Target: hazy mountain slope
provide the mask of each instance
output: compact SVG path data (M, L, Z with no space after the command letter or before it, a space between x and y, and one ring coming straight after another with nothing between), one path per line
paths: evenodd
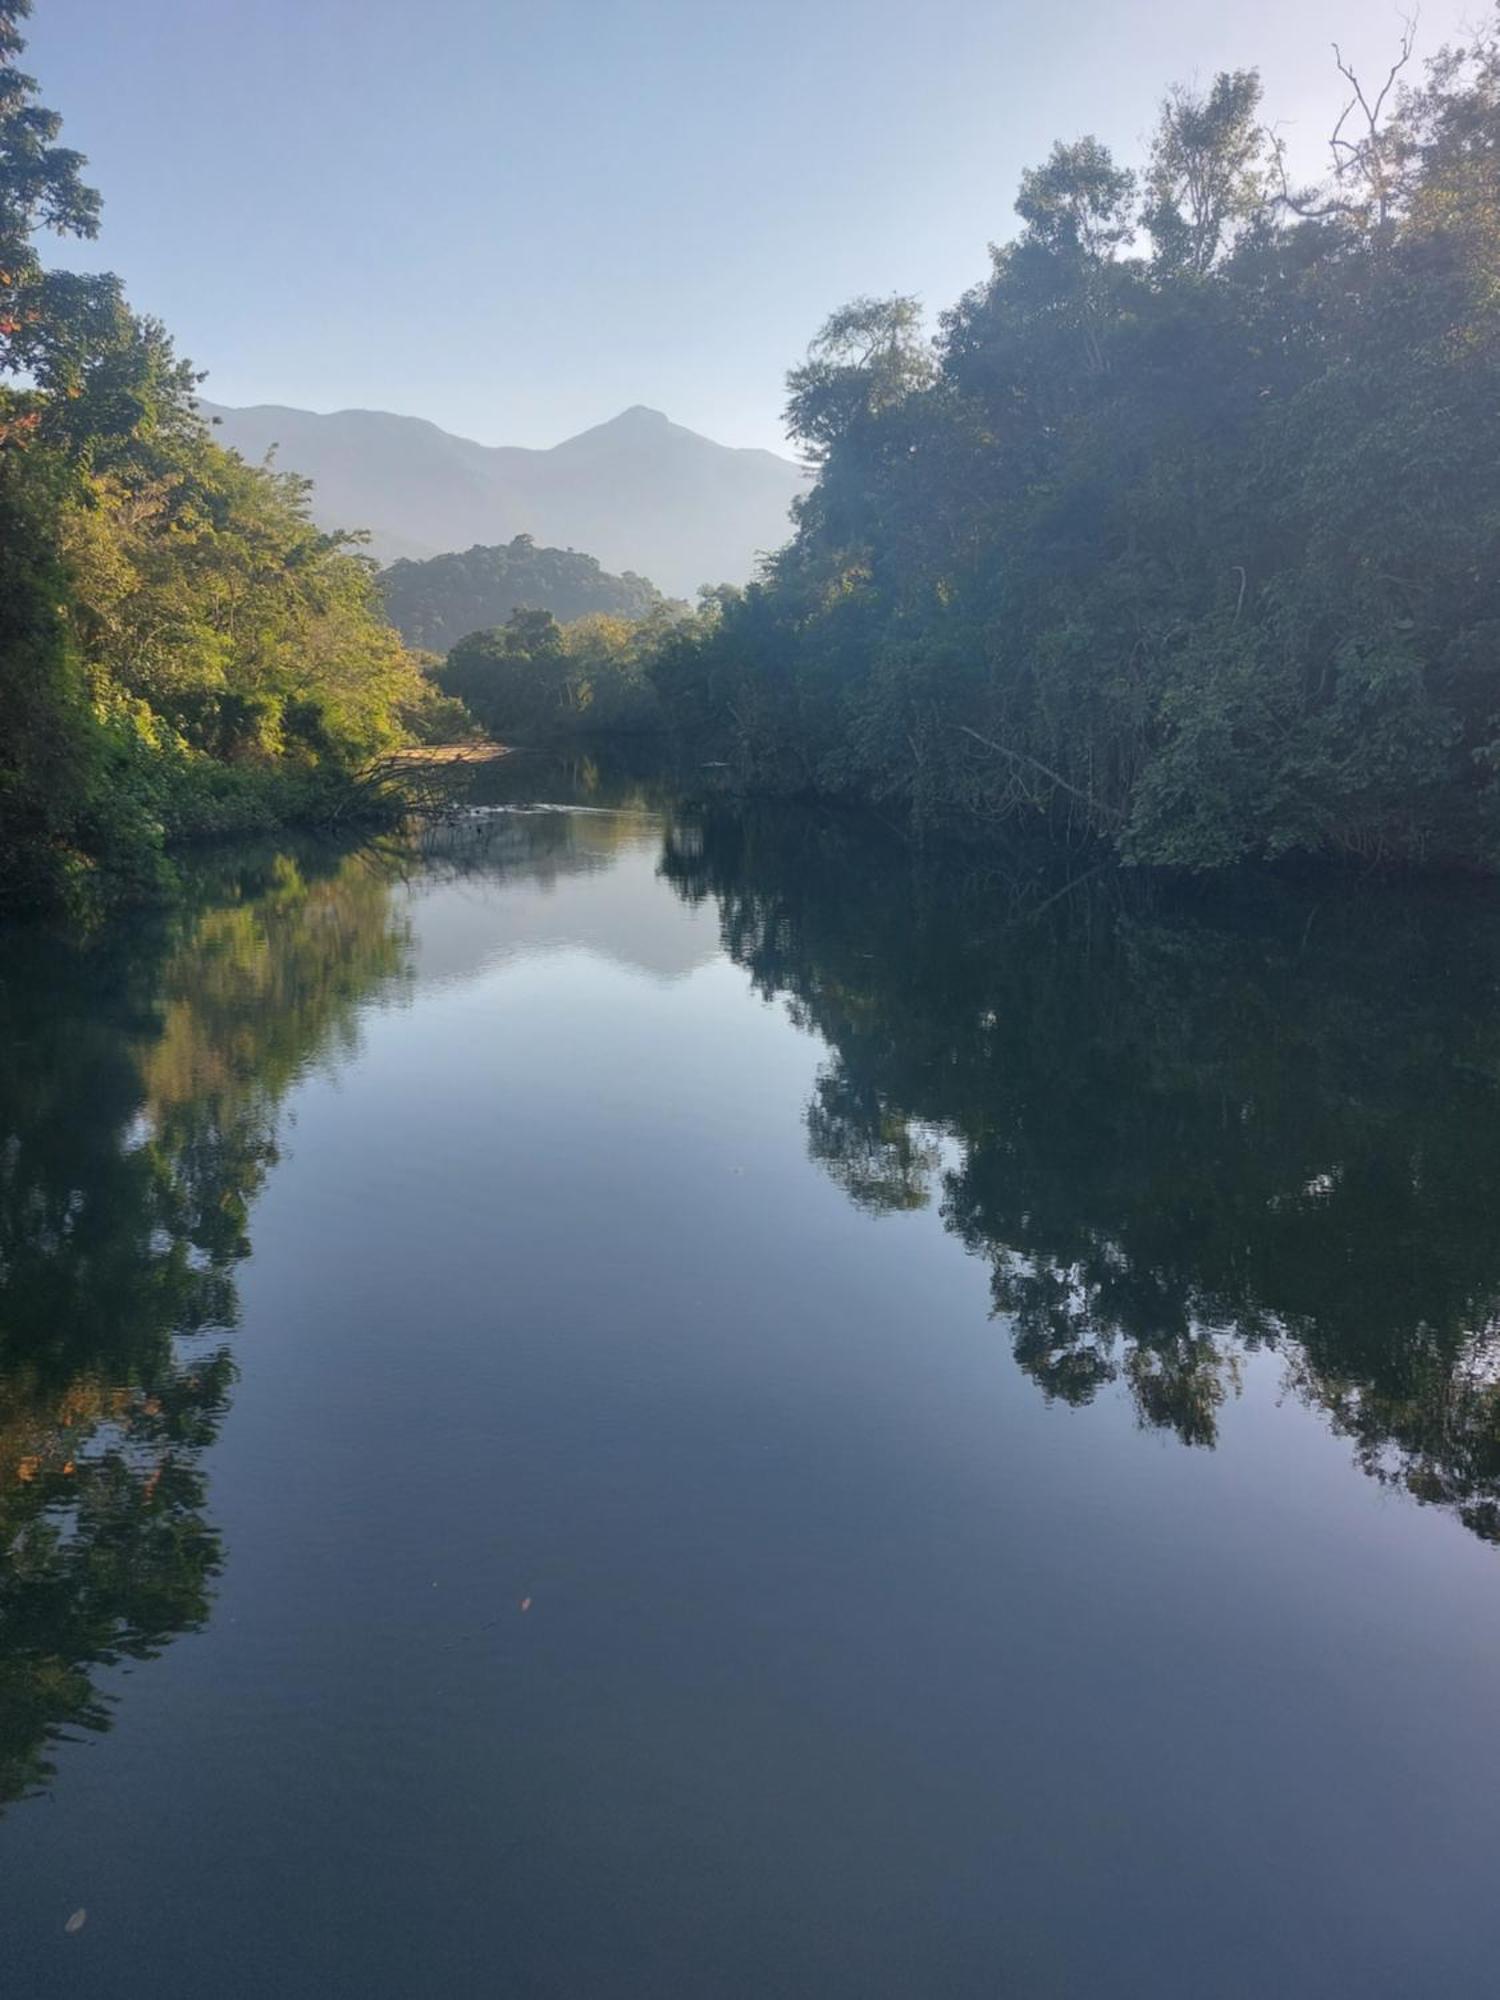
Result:
M324 415L273 405L234 409L203 402L204 415L221 419L216 435L254 461L276 445L278 464L313 478L315 516L323 526L370 529L373 553L385 560L508 542L521 532L541 543L587 550L608 570L642 572L671 594L689 596L703 583L747 580L759 555L780 545L790 533L786 510L803 483L798 466L767 451L726 448L640 406L547 450L486 446L450 434L421 419L356 409Z
M388 616L410 644L443 653L468 634L500 625L518 608L550 611L561 623L598 613L638 619L663 602L660 592L646 578L629 572L620 577L605 571L594 557L576 551L542 547L521 535L509 544L435 556L424 561L400 559L381 573L380 586Z

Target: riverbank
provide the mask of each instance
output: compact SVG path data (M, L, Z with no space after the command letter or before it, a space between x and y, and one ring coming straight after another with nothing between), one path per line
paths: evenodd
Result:
M182 892L181 864L212 848L296 834L380 832L408 818L445 812L471 775L508 755L504 746L489 744L402 747L355 771L288 767L284 764L227 764L208 759L142 762L110 776L92 827L92 850L64 840L0 884L0 915L8 920L63 919L92 922L119 910L172 904Z

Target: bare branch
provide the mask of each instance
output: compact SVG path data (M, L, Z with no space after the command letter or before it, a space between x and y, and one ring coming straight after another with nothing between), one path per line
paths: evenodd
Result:
M1057 787L1080 800L1092 811L1099 811L1121 821L1126 816L1120 809L1094 795L1085 792L1039 760L1000 743L965 724L951 725L984 747L998 754L1035 770Z
M1391 98L1414 53L1417 29L1416 15L1404 15L1398 52L1373 100L1352 62L1346 58L1338 41L1332 44L1335 67L1352 92L1339 114L1328 140L1334 186L1359 190L1353 200L1329 193L1319 199L1312 190L1293 192L1286 170L1284 144L1278 137L1271 140L1280 184L1279 204L1304 220L1322 220L1344 215L1369 227L1372 220L1383 236L1397 200L1400 182L1400 151L1388 124L1383 124ZM1348 136L1349 123L1357 111L1363 128L1356 137Z
M1403 31L1399 53L1376 100L1373 117L1377 122L1388 98L1403 70L1408 66L1414 50L1417 30L1418 17L1415 13L1403 17Z
M1320 203L1315 201L1311 191L1293 192L1287 171L1284 140L1278 135L1268 134L1272 158L1281 189L1273 198L1276 205L1283 207L1301 219L1311 221L1325 220L1337 215L1355 216L1359 212L1355 204L1333 197Z

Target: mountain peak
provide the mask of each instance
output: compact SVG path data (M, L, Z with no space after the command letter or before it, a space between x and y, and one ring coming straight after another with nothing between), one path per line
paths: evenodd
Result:
M373 531L372 551L383 560L500 545L525 530L542 548L587 550L610 573L648 575L671 595L689 598L702 582L747 581L761 552L779 546L791 531L787 510L804 483L801 468L768 452L724 447L647 405L634 404L596 427L548 448L484 445L388 412L349 411L328 415L265 406L243 410L205 404L205 414L221 419L220 437L254 462L279 441L279 465L313 479L312 517L328 529L359 524Z
M630 439L657 436L677 429L664 412L642 404L627 407L616 415L566 439L554 449L563 449L581 439L617 438Z
M554 459L589 458L602 452L611 458L638 453L653 456L668 448L703 448L714 454L728 450L673 422L663 411L636 403L610 418L562 440L546 454Z

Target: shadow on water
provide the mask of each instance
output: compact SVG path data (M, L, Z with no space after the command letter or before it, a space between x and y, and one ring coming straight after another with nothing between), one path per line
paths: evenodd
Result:
M81 938L16 929L0 953L0 1325L0 1803L43 1788L59 1738L111 1725L100 1670L154 1656L177 1635L202 1627L224 1551L205 1507L204 1456L228 1410L234 1381L235 1269L249 1251L248 1211L276 1161L278 1105L307 1066L351 1048L360 1000L401 977L408 949L378 857L278 854L214 866L178 914Z
M914 849L864 822L779 810L737 813L710 807L669 828L662 869L684 898L717 900L725 945L764 996L778 995L829 1050L806 1116L810 1152L857 1205L876 1213L936 1204L953 1235L991 1266L993 1300L1021 1366L1048 1398L1080 1406L1115 1384L1131 1396L1141 1424L1210 1448L1248 1350L1276 1350L1292 1393L1326 1415L1370 1477L1454 1514L1479 1537L1500 1542L1500 907L1495 891L1256 885L1187 894L1107 872L1060 885L1050 867L1023 856Z

